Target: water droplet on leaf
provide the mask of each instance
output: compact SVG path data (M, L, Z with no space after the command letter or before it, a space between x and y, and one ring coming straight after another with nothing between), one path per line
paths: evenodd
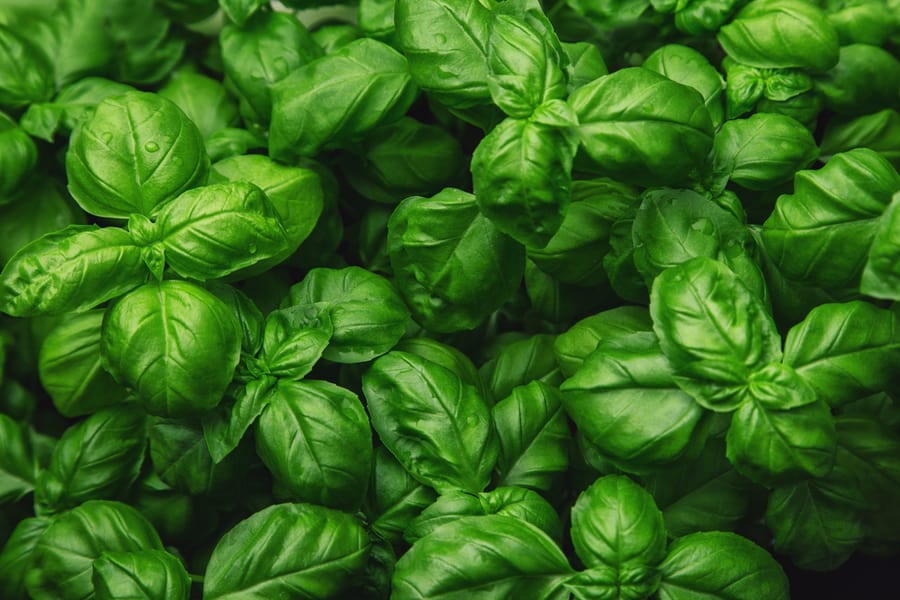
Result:
M156 142L152 141L150 141L144 144L144 148L147 152L154 153L158 151L159 150L159 146Z

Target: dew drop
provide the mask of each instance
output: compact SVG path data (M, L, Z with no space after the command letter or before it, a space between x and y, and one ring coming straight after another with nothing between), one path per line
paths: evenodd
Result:
M113 138L113 133L111 132L103 132L100 136L101 140L105 143L109 143Z
M158 151L159 147L158 143L157 143L153 141L149 141L144 144L144 148L147 152L154 153Z
M256 245L255 244L251 244L248 248L248 251L251 255L256 253L258 249Z
M435 35L435 41L439 44L446 44L447 42L447 37L443 34L439 33Z

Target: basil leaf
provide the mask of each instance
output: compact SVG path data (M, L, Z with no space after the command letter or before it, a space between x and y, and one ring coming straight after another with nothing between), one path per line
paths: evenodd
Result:
M322 51L312 38L309 32L294 15L279 11L260 11L244 23L229 24L222 28L219 38L225 75L234 86L240 105L240 114L251 123L263 125L270 121L272 109L272 87L292 72L322 55Z
M483 3L466 0L397 0L395 12L396 32L396 44L408 59L410 72L417 86L434 95L444 104L453 108L466 108L490 103L490 93L488 89L488 42L491 29L491 12Z
M163 416L176 416L201 413L217 405L221 400L232 377L240 356L240 332L236 321L226 305L204 289L182 281L165 281L146 285L122 298L106 312L101 332L101 353L103 365L119 383L134 390L140 403L152 414Z
M362 573L369 553L369 539L361 524L351 515L336 510L308 504L279 504L265 508L237 524L221 538L212 553L206 571L203 597L212 600L261 600L281 596L298 595L309 598L332 598ZM272 555L282 557L277 561L271 561Z
M496 127L480 142L473 155L471 166L475 196L479 208L501 231L529 247L544 248L562 224L564 212L571 199L571 170L577 142L567 131L528 120L506 119Z
M559 586L572 570L560 549L543 531L516 518L498 515L457 519L416 542L398 561L393 579L393 597L399 600L433 598L437 596L449 599L462 599L476 594L487 600L521 597L537 597L558 600L568 596ZM460 545L459 540L468 540L465 546Z
M839 41L837 32L819 7L800 0L757 0L746 5L731 22L721 27L716 37L729 56L744 64L756 67L770 68L803 67L821 71L829 69L838 62Z
M4 442L0 447L0 505L18 501L34 489L37 472L37 467L28 428L5 414L0 413L0 437Z
M392 542L397 542L403 539L404 533L415 518L427 507L434 503L438 495L429 487L420 483L397 461L385 446L375 448L371 482L368 488L368 497L363 509L369 520L372 531L383 538Z
M407 60L390 46L369 38L364 38L350 43L334 52L297 69L273 86L272 95L273 106L269 140L270 156L282 160L313 155L326 147L347 142L352 137L370 130L378 125L398 119L407 111L415 98L416 90L411 80ZM322 105L329 107L326 111L317 110Z
M162 550L145 550L138 552L103 552L93 563L93 573L92 578L96 600L119 600L123 598L153 600L160 598L175 600L188 600L190 593L190 578L181 561L171 554Z
M900 189L900 176L889 162L873 150L861 148L833 156L823 168L813 171L802 171L796 174L793 194L780 196L772 214L764 223L761 235L768 254L781 272L788 278L797 282L827 288L856 287L881 217L890 203L892 195Z
M620 468L627 471L638 472L673 462L687 452L694 441L700 441L705 437L703 408L675 385L671 366L660 349L656 336L651 332L639 332L601 342L585 360L582 366L561 386L563 406L582 434Z
M787 577L779 564L764 550L752 542L735 534L723 532L702 532L689 535L677 540L670 546L668 555L661 565L662 579L658 592L660 600L687 600L699 597L721 600L749 600L762 597L778 600L787 600L789 596Z
M30 597L36 600L81 600L93 597L94 589L92 581L93 561L106 552L132 552L144 550L162 550L162 544L157 533L149 522L133 507L117 502L92 500L57 516L49 525L34 548L31 565L26 580L26 587Z
M252 184L244 182L233 182L206 186L188 191L161 209L155 225L156 239L146 241L162 245L167 264L181 276L202 281L224 277L258 262L282 254L290 244L285 230L274 208L262 190Z
M647 69L626 67L573 91L568 100L578 117L578 132L584 149L591 160L592 171L641 185L667 185L681 183L696 178L712 146L713 128L709 113L699 92Z
M13 316L33 316L86 310L140 286L148 277L141 256L141 250L126 232L120 228L79 225L71 225L60 230L46 235L26 245L7 262L0 276L0 309Z
M781 358L781 340L774 323L760 300L723 263L699 256L664 272L653 281L650 310L661 347L679 375L679 384L707 409L724 411L733 410L742 401L741 390L752 371Z
M881 389L888 389L900 367L900 327L895 314L862 301L824 304L813 309L802 322L794 326L786 335L784 363L793 367L808 385L812 386L818 396L833 406L840 406Z
M363 377L363 388L373 426L384 444L415 478L441 492L457 489L478 493L487 486L498 452L497 443L491 427L489 408L474 386L465 383L453 372L437 364L405 352L393 351L375 361Z
M273 398L275 378L271 377L263 377L250 381L234 393L234 403L229 406L220 405L215 409L204 414L202 418L203 430L209 452L215 462L220 463L237 447L246 432Z
M138 477L143 462L147 439L147 425L145 412L133 404L103 410L92 415L78 424L67 429L56 445L48 468L41 472L35 492L35 505L40 514L53 514L79 505L88 500L115 499L123 495Z
M0 25L0 107L8 109L17 109L33 103L48 100L52 94L54 86L53 69L42 49L34 46L28 38L22 37L4 23Z
M41 384L50 396L56 409L65 416L70 417L85 415L119 403L125 396L125 392L102 367L100 350L101 328L104 315L104 310L94 310L81 313L70 313L45 337L39 354L38 369Z
M357 509L363 500L372 467L372 444L369 420L357 396L348 390L324 381L296 381L280 380L258 421L256 439L257 453L282 487L293 499L348 510Z
M566 56L550 23L542 11L535 9L516 10L515 2L498 6L499 10L509 9L512 14L496 12L490 22L487 51L488 71L488 89L494 103L510 116L519 119L527 119L537 107L545 101L564 98L566 94L566 79L563 69Z
M125 218L134 213L152 216L166 203L188 189L205 183L209 164L201 135L196 126L174 103L156 94L134 91L102 100L88 120L74 130L66 156L66 172L70 193L87 213L102 217Z
M696 89L702 96L714 126L719 127L724 119L724 109L722 98L725 87L723 78L702 54L690 47L678 44L668 44L659 48L649 55L641 66L658 73L676 82ZM680 11L676 15L676 25L679 18L685 11ZM708 5L711 3L707 2L702 4Z
M20 520L4 544L0 557L0 584L9 600L27 600L25 584L25 578L32 562L34 549L44 532L50 524L50 519L43 517L31 517Z
M442 495L432 504L426 508L407 527L404 537L408 542L413 543L446 525L454 522L463 517L471 517L497 515L507 516L535 526L556 541L562 539L562 527L559 517L551 504L536 492L520 488L500 486L491 491L476 494L460 491L452 491Z
M321 179L314 170L295 166L288 166L277 163L265 156L255 155L233 156L213 164L210 174L210 183L223 183L227 181L245 181L255 185L262 189L285 229L289 242L285 250L277 255L270 261L264 261L263 266L276 264L293 253L310 234L315 226L323 210L325 193Z
M405 335L409 318L409 311L394 286L385 278L359 267L346 267L341 269L316 268L309 271L301 282L291 287L283 306L296 306L297 312L310 311L314 307L328 312L322 322L323 332L329 327L325 323L329 317L333 331L322 355L329 360L341 363L358 363L368 361L390 350Z
M474 328L513 295L521 283L525 265L525 252L522 246L498 230L489 219L481 215L473 195L450 187L430 198L418 197L407 198L396 207L388 223L388 252L399 290L409 305L415 319L430 331L447 332Z
M754 484L737 472L727 458L724 440L716 437L709 439L698 457L689 461L685 460L644 477L642 482L646 490L652 494L657 505L662 511L666 530L670 536L676 538L700 531L736 531L745 520L753 517L753 503L759 491Z
M572 540L576 553L588 568L608 566L621 570L637 567L656 567L666 555L666 532L663 522L663 516L649 493L626 477L609 475L600 478L581 494L572 509Z
M572 440L567 419L563 410L558 390L540 381L534 381L524 386L514 388L511 395L497 403L492 410L492 417L499 444L497 467L497 486L517 486L547 492L551 490L569 466L569 451Z
M794 408L778 410L768 408L754 398L746 402L735 412L727 434L727 456L739 472L758 483L769 486L787 483L811 476L820 477L828 473L834 465L836 442L835 424L828 406L821 400Z
M897 241L900 230L900 193L896 193L881 218L870 247L867 261L861 276L860 292L870 296L892 300L900 300L900 272L897 265L897 259L900 255L900 246Z

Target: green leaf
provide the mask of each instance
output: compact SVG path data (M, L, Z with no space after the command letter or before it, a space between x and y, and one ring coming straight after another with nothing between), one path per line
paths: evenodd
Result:
M411 544L435 531L464 517L472 517L496 515L508 516L536 527L555 540L561 540L563 532L559 516L551 504L536 492L516 487L500 486L489 492L473 493L461 491L451 491L439 496L435 502L426 508L410 523L405 532L404 539Z
M200 132L190 119L172 102L156 94L136 91L106 98L99 103L91 116L74 131L66 155L66 172L70 193L87 213L102 217L125 218L134 213L152 216L166 203L188 189L205 183L209 164Z
M279 11L260 11L244 24L226 24L218 35L222 51L222 62L227 79L232 83L240 103L240 114L252 124L266 125L271 118L272 106L272 87L292 72L322 55L322 50L313 39L310 33L294 15ZM258 2L254 0L238 0L244 2Z
M713 145L713 171L716 177L729 180L749 190L768 190L791 180L795 172L809 166L818 155L817 143L809 130L795 119L784 115L769 113L757 113L745 119L734 119L726 121L717 133Z
M417 321L431 331L448 332L474 328L510 298L520 285L525 268L525 251L522 246L498 230L494 224L480 213L473 195L449 187L431 198L411 197L400 203L391 215L388 225L388 251L398 287Z
M580 367L561 387L563 405L581 433L620 468L634 473L672 463L688 451L693 441L701 441L705 436L704 409L675 385L671 366L661 351L656 336L651 332L639 332L602 341Z
M722 98L725 87L723 78L702 54L690 47L678 44L668 44L659 48L649 55L641 66L658 73L676 82L696 89L702 96L714 126L718 127L724 119L724 109Z
M372 444L369 420L358 397L348 390L324 381L296 381L280 380L259 419L256 432L257 453L287 494L296 500L347 510L356 510L364 498L372 466Z
M138 552L103 552L93 563L93 573L92 578L96 600L155 600L161 598L169 600L189 600L191 581L186 569L179 559L164 550L145 550Z
M704 532L688 535L677 540L670 546L668 555L661 565L662 581L658 592L660 600L691 600L699 598L714 600L754 600L760 598L775 600L785 600L789 599L788 580L782 568L766 551L750 541L735 534L723 532Z
M562 582L572 571L563 553L551 538L538 528L513 517L493 515L457 519L418 541L398 561L394 572L392 598L399 600L435 598L458 600L475 596L489 600L531 597L557 600L566 597L559 588ZM460 544L460 540L466 540L467 544Z
M511 119L505 120L484 137L474 152L471 165L474 192L479 208L500 230L526 246L544 248L562 224L564 212L571 199L571 172L577 141L568 131L531 121Z
M713 128L709 113L699 92L647 69L639 68L624 68L575 90L568 99L579 118L578 131L583 148L590 158L592 171L641 185L668 185L686 182L697 177L712 146Z
M577 555L588 568L608 566L616 569L625 570L637 567L655 567L665 558L667 537L662 515L650 494L627 477L610 475L600 478L581 494L572 509L572 541Z
M784 363L793 367L818 396L833 406L840 406L881 389L889 389L900 367L900 330L895 313L861 301L843 303L823 304L813 309L802 322L791 328L786 337Z
M207 446L207 439L202 428L197 423L182 419L170 419L154 418L149 428L149 453L155 474L168 486L184 494L199 496L223 492L246 476L246 467L236 455L228 460L214 461Z
M210 175L210 183L223 183L227 181L243 181L251 183L262 189L269 201L274 207L278 217L285 229L289 243L284 251L274 257L272 261L264 261L263 266L270 266L279 262L294 252L311 233L323 211L325 193L321 179L314 170L302 167L282 165L273 161L265 155L255 155L233 156L213 164Z
M161 209L149 240L141 239L143 243L160 245L164 248L166 262L180 276L201 281L225 277L259 262L283 254L291 244L277 212L261 189L248 182L232 182L205 186L187 191Z
M518 486L548 493L569 467L569 452L572 441L567 418L562 406L558 390L540 381L534 381L524 386L514 388L511 395L497 403L492 410L492 417L499 444L497 467L497 484L503 486Z
M274 378L265 377L249 381L245 386L239 388L234 394L234 403L230 406L219 406L215 409L204 414L202 418L203 430L209 452L216 463L220 462L236 448L247 431L273 398Z
M271 312L267 318L260 360L267 373L275 377L299 380L311 371L328 345L333 333L333 326L328 312L323 310L321 305L297 305Z
M508 3L498 7L490 22L487 50L488 74L488 88L493 102L509 116L520 119L527 119L538 106L546 101L564 98L566 94L566 78L563 69L567 57L561 46L552 26L542 11L535 9L516 10L515 6L506 13L501 12L515 3Z
M868 258L861 276L860 292L873 297L896 301L900 300L900 268L897 263L900 258L900 245L897 241L900 237L900 193L893 195L893 200L881 217L869 250Z
M31 517L20 520L5 542L0 553L0 584L8 600L27 600L25 585L25 578L32 562L33 552L35 547L50 523L50 519L42 517Z
M28 428L4 414L0 413L0 438L3 442L0 446L0 505L18 501L34 489L37 472L37 465L33 450Z
M415 478L442 493L456 489L478 493L487 486L499 450L492 430L489 408L475 387L465 383L453 372L437 364L405 352L393 351L378 359L363 376L363 388L373 426L384 444Z
M0 204L5 203L6 199L11 196L21 187L33 170L37 161L37 148L29 135L10 118L0 111Z
M390 46L369 38L364 38L350 43L335 52L296 69L272 87L272 119L269 137L269 151L273 158L283 160L314 155L324 148L344 143L354 136L367 132L378 125L398 119L407 111L415 98L416 90L411 80L406 59Z
M41 514L51 514L75 507L89 500L116 499L129 489L140 473L147 442L147 423L145 413L133 403L97 412L78 424L68 428L55 446L50 464L40 475L35 491L35 505Z
M574 575L565 582L566 588L572 592L574 600L643 600L651 596L659 586L660 577L659 570L641 566L618 568L604 566L595 566L579 572Z
M643 276L648 288L652 285L654 279L667 268L676 266L695 257L715 258L727 265L756 296L766 302L767 292L764 277L752 254L755 244L746 225L733 214L709 198L689 190L655 189L644 192L631 232L634 245L634 264Z
M512 394L515 388L526 385L536 380L551 385L558 385L562 380L552 350L554 342L554 336L547 334L537 334L501 344L492 357L479 368L480 376L489 390L490 397L496 400L501 400Z
M281 596L294 596L306 598L332 598L361 575L369 554L369 539L361 524L351 515L336 510L308 504L279 504L263 509L237 524L221 538L212 553L206 571L204 589L204 600L266 600Z
M197 127L204 140L221 130L238 124L239 117L237 103L220 82L200 74L187 71L176 71L171 79L157 92L163 97L175 103Z
M27 38L22 37L6 24L0 24L0 107L7 109L19 109L32 103L48 100L54 90L53 69L42 49L38 48Z
M125 392L102 367L100 349L101 329L104 313L103 309L79 313L70 313L64 316L61 322L45 337L39 353L38 370L41 384L50 396L56 409L63 415L69 417L85 415L118 403L125 397Z
M824 71L837 64L839 43L837 32L819 7L801 0L757 0L746 5L731 22L723 26L718 32L717 39L729 56L741 63L755 67L766 68L802 67L820 71Z
M371 482L368 489L368 497L363 509L369 521L372 531L383 538L393 542L399 542L410 524L422 511L437 499L437 494L429 487L422 484L412 477L384 446L375 447Z
M735 531L743 521L753 516L752 508L755 486L737 472L726 457L724 439L710 438L699 455L693 460L684 460L643 478L643 485L652 494L657 505L662 511L666 529L671 537L676 538L700 531Z
M221 401L240 357L240 330L234 316L223 302L202 288L182 281L164 281L146 285L127 295L107 310L102 327L101 340L102 364L119 383L134 390L140 403L152 414L163 416L176 416L201 413L214 407Z
M742 400L741 389L752 371L781 358L781 340L773 321L764 305L726 265L708 258L698 257L662 272L653 282L650 310L661 347L679 376L678 384L709 410L727 411L735 409Z
M396 44L409 61L409 70L417 86L433 95L448 107L461 109L490 103L490 94L488 87L488 47L492 21L490 10L482 3L469 0L397 0L395 12Z
M616 338L642 331L652 332L652 322L646 308L634 306L622 306L600 312L578 321L566 331L556 336L553 349L561 371L567 377L571 377L578 369L603 340Z
M793 563L800 568L819 571L833 571L845 562L863 541L864 532L861 514L853 508L825 496L816 487L816 479L773 490L769 497L765 518L766 524L772 532L776 551L790 556Z
M14 316L26 317L86 310L125 293L147 281L147 271L142 262L140 247L136 245L127 232L119 228L81 225L71 225L59 231L45 235L21 248L6 264L0 276L0 310Z
M296 306L298 311L309 311L314 307L328 312L323 317L322 327L327 329L325 322L329 317L333 331L322 355L329 360L341 363L358 363L368 361L392 349L405 334L409 320L409 311L393 284L380 275L355 266L340 269L318 268L310 270L301 282L292 286L283 303L283 307Z
M828 473L834 465L836 441L835 423L827 404L821 400L795 408L779 410L768 408L754 398L746 402L735 412L727 434L727 456L738 471L752 480L767 486L789 483L809 477L820 477Z
M350 185L366 198L393 205L409 196L434 194L456 181L465 168L463 151L458 140L446 130L438 126L425 124L407 115L397 120L374 129L365 136L358 148L352 148L353 155L347 157L342 166L342 170Z
M782 273L790 280L827 289L854 287L858 285L881 216L890 204L892 195L900 189L900 176L888 161L873 150L860 148L833 156L823 168L812 171L801 171L796 174L793 194L780 196L772 214L763 224L762 237L767 253Z
M92 500L57 516L49 525L34 548L31 566L26 577L26 586L31 598L35 600L83 600L92 598L94 589L92 581L93 561L106 552L133 552L145 550L162 550L162 544L157 533L149 522L133 507L117 502Z

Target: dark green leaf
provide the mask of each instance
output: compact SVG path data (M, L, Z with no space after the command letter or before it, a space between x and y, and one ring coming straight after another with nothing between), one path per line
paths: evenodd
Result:
M369 554L369 539L361 524L351 515L335 510L308 504L280 504L265 508L239 523L221 538L212 553L206 571L204 589L204 600L270 600L277 597L329 598L346 588L361 574Z
M493 434L488 406L475 387L465 383L452 371L412 354L394 351L378 359L363 377L363 387L373 427L384 444L414 477L441 492L457 489L478 493L487 486L498 452L497 441Z
M350 391L325 381L296 381L280 380L259 419L256 436L257 453L286 492L296 500L348 510L357 510L365 494L372 466L372 444L369 420L357 396Z
M35 492L35 505L41 513L56 513L77 506L89 500L118 499L138 477L143 462L147 439L147 426L146 415L141 408L133 404L127 404L122 406L103 410L92 415L83 421L67 429L55 447L49 467L40 474Z
M174 416L199 413L218 405L232 377L240 356L240 331L237 321L223 302L202 288L185 282L168 280L143 286L123 298L107 310L102 327L101 342L102 364L119 383L134 390L140 403L153 415Z

